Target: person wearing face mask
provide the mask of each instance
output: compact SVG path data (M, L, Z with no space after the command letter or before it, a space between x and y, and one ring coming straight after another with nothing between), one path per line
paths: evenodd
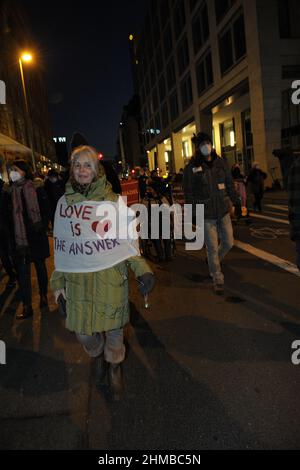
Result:
M54 219L57 202L64 193L65 185L63 181L59 177L58 172L51 168L48 172L44 185L48 198L50 206L50 218L53 229L54 225Z
M5 218L7 226L11 235L11 253L16 268L21 298L23 305L23 310L15 316L18 319L24 319L33 315L32 302L31 275L31 263L34 263L37 274L40 296L40 308L47 307L48 303L47 298L48 280L45 259L50 256L49 244L47 234L47 229L49 218L49 206L47 197L42 184L38 181L33 183L33 175L30 166L25 160L18 159L13 162L9 175L11 185L5 193L5 199L3 202L3 215Z
M230 214L234 206L238 201L238 197L234 189L230 171L225 160L217 155L212 146L212 142L210 137L207 133L200 132L193 139L195 147L195 155L184 169L183 184L186 204L204 204L204 237L207 253L207 258L210 274L213 280L214 292L219 295L224 294L224 276L221 270L221 262L233 245L233 233Z

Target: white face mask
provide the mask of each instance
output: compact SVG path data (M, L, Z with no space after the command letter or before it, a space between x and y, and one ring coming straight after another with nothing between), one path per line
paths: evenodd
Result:
M200 150L202 154L202 155L207 156L209 156L211 154L212 148L211 144L205 144L200 146Z
M12 182L15 182L21 179L22 177L19 172L12 170L9 175Z

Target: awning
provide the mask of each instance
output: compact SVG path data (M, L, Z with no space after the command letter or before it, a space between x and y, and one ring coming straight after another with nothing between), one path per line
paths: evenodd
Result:
M31 153L31 149L30 148L6 135L0 133L0 153L1 151L14 152L18 152L26 154Z

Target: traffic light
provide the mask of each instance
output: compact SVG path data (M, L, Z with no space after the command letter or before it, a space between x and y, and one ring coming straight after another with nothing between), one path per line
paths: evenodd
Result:
M102 160L103 159L103 155L100 151L100 153L98 153L98 160Z

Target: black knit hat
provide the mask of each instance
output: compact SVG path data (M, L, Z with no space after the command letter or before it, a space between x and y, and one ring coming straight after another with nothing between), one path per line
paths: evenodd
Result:
M21 170L25 172L25 178L28 179L32 179L33 177L33 172L31 167L29 163L23 159L17 159L13 161L13 165L17 167Z
M198 147L200 146L202 142L207 141L211 143L212 145L212 140L210 136L206 133L202 132L199 132L196 136L195 134L192 140L196 147Z

